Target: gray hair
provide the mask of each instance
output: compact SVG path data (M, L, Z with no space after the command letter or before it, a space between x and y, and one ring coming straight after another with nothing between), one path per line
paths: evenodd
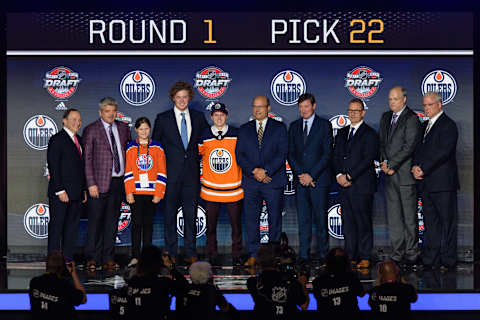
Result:
M189 273L193 284L203 284L207 283L212 276L212 272L210 263L203 261L199 261L194 263L189 267Z
M435 102L442 102L442 98L440 94L437 92L431 91L429 91L425 93L423 97L430 97L434 98Z
M114 98L110 97L105 97L101 99L99 103L99 109L101 110L105 107L109 105L114 106L118 109L118 105L116 100Z

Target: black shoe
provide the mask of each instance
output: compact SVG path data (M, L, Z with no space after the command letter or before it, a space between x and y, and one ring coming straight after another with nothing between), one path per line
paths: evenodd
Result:
M232 262L233 266L241 266L243 265L243 261L241 257L233 257Z

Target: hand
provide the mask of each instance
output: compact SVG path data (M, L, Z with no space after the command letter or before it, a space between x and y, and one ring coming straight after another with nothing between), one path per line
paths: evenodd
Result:
M417 165L416 165L412 167L412 171L414 178L418 180L422 180L424 174L421 168Z
M259 182L263 182L266 176L265 170L262 168L255 168L252 172L254 176L255 179Z
M391 176L395 173L395 170L393 169L388 169L386 173L387 174Z
M342 186L345 188L350 187L352 184L352 182L348 181Z
M99 198L98 186L97 185L93 185L89 187L88 188L88 192L89 190L90 197L95 198Z
M301 174L297 177L299 177L299 181L304 187L310 186L313 181L313 178L307 173L303 173L305 174Z
M342 186L343 188L347 182L348 183L347 179L346 178L346 174L343 174L339 175L336 179L338 184Z
M69 198L67 192L63 192L59 194L58 195L60 201L65 203L69 202Z
M126 197L126 201L130 204L136 203L135 202L133 194L129 193L131 194L127 194Z
M152 201L154 204L158 204L160 202L161 198L157 196L154 196L152 200Z
M76 273L76 270L74 261L73 260L71 261L66 263L66 267L69 273Z
M266 184L271 182L272 180L272 178L267 175L266 175L264 179L262 181L263 183L267 183Z
M386 174L388 174L388 166L386 162L382 162L381 165L381 170Z
M86 203L87 201L87 193L88 192L84 191L84 195L83 198L82 203Z

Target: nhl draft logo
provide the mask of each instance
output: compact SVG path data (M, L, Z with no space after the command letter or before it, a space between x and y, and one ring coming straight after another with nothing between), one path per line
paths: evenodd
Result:
M345 86L351 94L355 97L362 99L367 99L374 95L378 90L379 86L383 79L381 78L379 73L375 71L371 68L366 66L360 66L348 72L345 79Z
M138 156L136 161L136 165L139 170L145 171L149 171L153 166L153 159L150 155L142 154Z
M415 110L417 111L414 111L418 118L419 118L420 122L428 121L429 119L425 114L423 111Z
M49 214L49 206L45 204L35 204L28 209L25 213L24 218L24 227L27 233L34 238L40 239L44 239L48 238L48 225L50 217Z
M52 136L58 132L57 124L49 117L44 115L36 115L27 120L24 126L23 131L24 140L28 146L36 150L46 150L48 147L48 142L51 136Z
M131 117L124 114L123 112L117 111L117 113L116 120L117 120L126 124L130 127L132 127L132 119Z
M445 105L451 102L454 98L456 94L457 90L457 84L455 78L449 73L443 70L434 70L427 74L424 78L422 82L421 90L423 95L428 92L431 91L439 93L442 98L442 104Z
M298 72L291 70L284 70L275 75L271 83L271 93L275 100L280 104L287 106L291 106L296 104L300 95L306 92L306 84L304 78Z
M208 99L216 99L223 95L226 91L231 80L229 73L225 72L218 67L211 66L200 70L202 71L197 72L194 80L195 82L194 86L202 96Z
M143 71L139 70L135 70L128 73L124 76L120 84L120 92L123 99L129 104L135 106L141 106L146 104L152 100L155 93L155 83L152 77L147 73Z
M337 115L329 119L330 122L332 126L333 132L333 136L335 137L337 133L338 130L345 127L350 125L351 123L348 116L346 115Z
M337 204L329 208L328 213L328 231L330 235L334 238L342 240L344 239L342 224L341 212L341 208L340 204Z
M294 181L294 177L293 172L287 160L286 162L286 172L288 181L284 188L284 195L293 195L295 194Z
M56 67L45 74L45 77L43 83L43 87L47 89L48 93L58 101L64 101L71 97L77 90L79 84L81 80L78 73L72 71L70 68L61 66L60 67Z
M196 226L196 238L199 238L205 234L207 225L206 224L206 212L204 208L202 206L198 205L197 209ZM184 224L183 211L182 207L180 207L177 212L177 232L179 236L184 237Z
M209 156L209 164L211 169L216 173L222 174L226 172L231 168L232 164L232 157L230 153L225 149L221 148L217 148L212 151Z
M127 229L130 224L131 220L131 209L129 204L125 202L122 201L120 208L120 214L118 222L118 226L117 230L119 233Z

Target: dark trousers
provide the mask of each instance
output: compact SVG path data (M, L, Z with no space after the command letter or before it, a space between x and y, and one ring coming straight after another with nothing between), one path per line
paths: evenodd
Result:
M266 184L250 183L244 187L244 204L245 214L246 236L246 248L250 257L257 257L257 252L260 245L260 219L263 202L265 199L267 206L269 229L269 242L280 242L282 227L283 192L283 188L271 188Z
M171 256L176 258L178 253L177 230L177 213L179 208L182 207L184 228L184 241L185 255L188 257L196 257L196 225L198 198L200 189L199 184L195 185L186 185L182 183L168 183L167 186L165 196L165 215L164 219L165 223L165 248Z
M124 194L124 188L123 177L114 177L111 182L109 191L105 193L100 193L99 198L93 198L89 196L88 201L88 227L87 244L85 249L87 258L100 264L113 260L114 256L114 250L120 212L120 207Z
M327 216L328 194L328 187L304 187L297 183L296 194L296 199L298 220L299 242L300 246L299 257L308 260L312 237L312 231L313 221L316 225L317 237L317 256L321 259L325 258L328 248Z
M151 195L140 195L134 194L134 203L130 205L131 209L132 225L131 229L132 251L132 258L139 258L141 245L146 246L152 245L153 223L153 218L156 208L156 204L152 202L153 196Z
M226 207L229 216L232 232L231 236L232 238L232 257L238 257L241 255L242 247L241 215L241 200L236 202L224 203ZM216 228L221 205L223 203L206 201L207 230L207 239L206 243L207 251L209 256L215 256L218 254L217 249L217 235Z
M347 189L342 191L340 197L342 224L345 241L345 249L352 261L353 260L369 260L373 246L373 241L372 218L371 214L372 210L373 195L369 194L359 194Z
M456 263L457 257L457 199L456 192L437 192L433 193L423 192L422 195L425 230L425 243L423 257L424 264L435 266L443 265L452 266Z
M57 195L49 198L50 216L48 227L49 234L48 239L48 251L49 253L56 250L61 250L66 258L73 258L74 250L78 237L78 233L81 210L81 201L79 200L70 201L66 203L60 201Z

